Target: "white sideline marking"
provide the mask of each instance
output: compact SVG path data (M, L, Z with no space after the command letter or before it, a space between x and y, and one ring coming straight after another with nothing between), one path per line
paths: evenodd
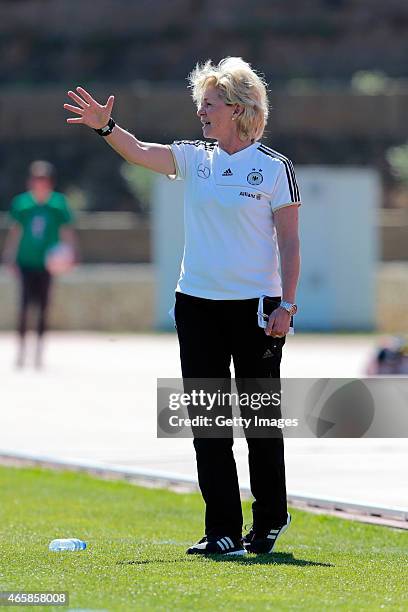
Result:
M128 466L113 465L81 459L70 458L62 459L45 455L19 453L0 450L0 459L6 459L23 461L40 464L46 467L65 468L70 469L75 468L79 471L90 471L94 473L116 475L126 479L138 477L146 480L163 481L169 484L189 484L198 489L197 478L177 473L153 470L133 468ZM310 494L287 493L288 503L296 507L327 510L335 512L355 512L360 515L370 517L376 517L386 520L393 521L392 526L396 526L395 523L400 522L403 529L408 529L408 508L364 505L350 500L331 498L318 498ZM250 488L241 486L241 493L250 494Z

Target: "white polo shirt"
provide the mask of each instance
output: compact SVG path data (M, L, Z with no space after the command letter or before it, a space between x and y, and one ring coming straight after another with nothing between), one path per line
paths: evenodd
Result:
M219 300L256 298L262 295L281 296L281 281L279 271L279 256L273 212L282 207L290 205L300 205L300 197L292 163L289 159L261 143L257 142L231 155L220 148L217 142L195 141L175 141L170 147L175 160L176 175L171 178L185 180L184 212L185 242L181 271L176 291L199 297Z

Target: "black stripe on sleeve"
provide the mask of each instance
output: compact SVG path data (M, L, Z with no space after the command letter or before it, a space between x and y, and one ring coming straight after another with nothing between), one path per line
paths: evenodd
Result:
M291 168L291 172L293 180L295 192L296 201L300 201L300 194L296 178L294 169L293 164L291 161L292 160L288 160L290 168Z
M288 182L288 185L292 201L292 202L296 202L300 201L300 196L298 187L293 166L292 162L287 158L281 154L274 150L269 148L262 144L258 149L262 153L283 162L285 169Z

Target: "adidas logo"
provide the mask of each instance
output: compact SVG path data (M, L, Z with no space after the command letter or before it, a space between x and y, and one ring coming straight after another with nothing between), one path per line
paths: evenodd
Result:
M262 358L265 359L263 358L268 358L273 356L272 352L269 350L271 349L267 349Z
M232 176L233 174L230 168L229 168L223 172L222 176Z

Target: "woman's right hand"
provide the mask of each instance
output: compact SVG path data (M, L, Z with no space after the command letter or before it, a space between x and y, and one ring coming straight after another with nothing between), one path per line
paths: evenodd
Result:
M172 176L176 175L177 170L170 146L153 143L146 143L138 141L134 135L117 126L107 140L117 153L123 157L127 162L144 167L159 173ZM99 104L83 87L77 87L76 92L68 91L68 96L78 105L64 104L65 109L74 113L80 117L69 117L66 122L86 125L94 129L101 129L108 125L114 102L114 96L110 95L105 105Z
M65 109L81 116L67 118L67 123L79 124L83 124L95 129L100 129L104 127L108 124L111 114L114 102L114 96L112 95L109 97L105 105L99 104L86 90L81 87L76 87L76 93L73 91L68 91L68 96L79 106L74 106L70 104L64 104Z

